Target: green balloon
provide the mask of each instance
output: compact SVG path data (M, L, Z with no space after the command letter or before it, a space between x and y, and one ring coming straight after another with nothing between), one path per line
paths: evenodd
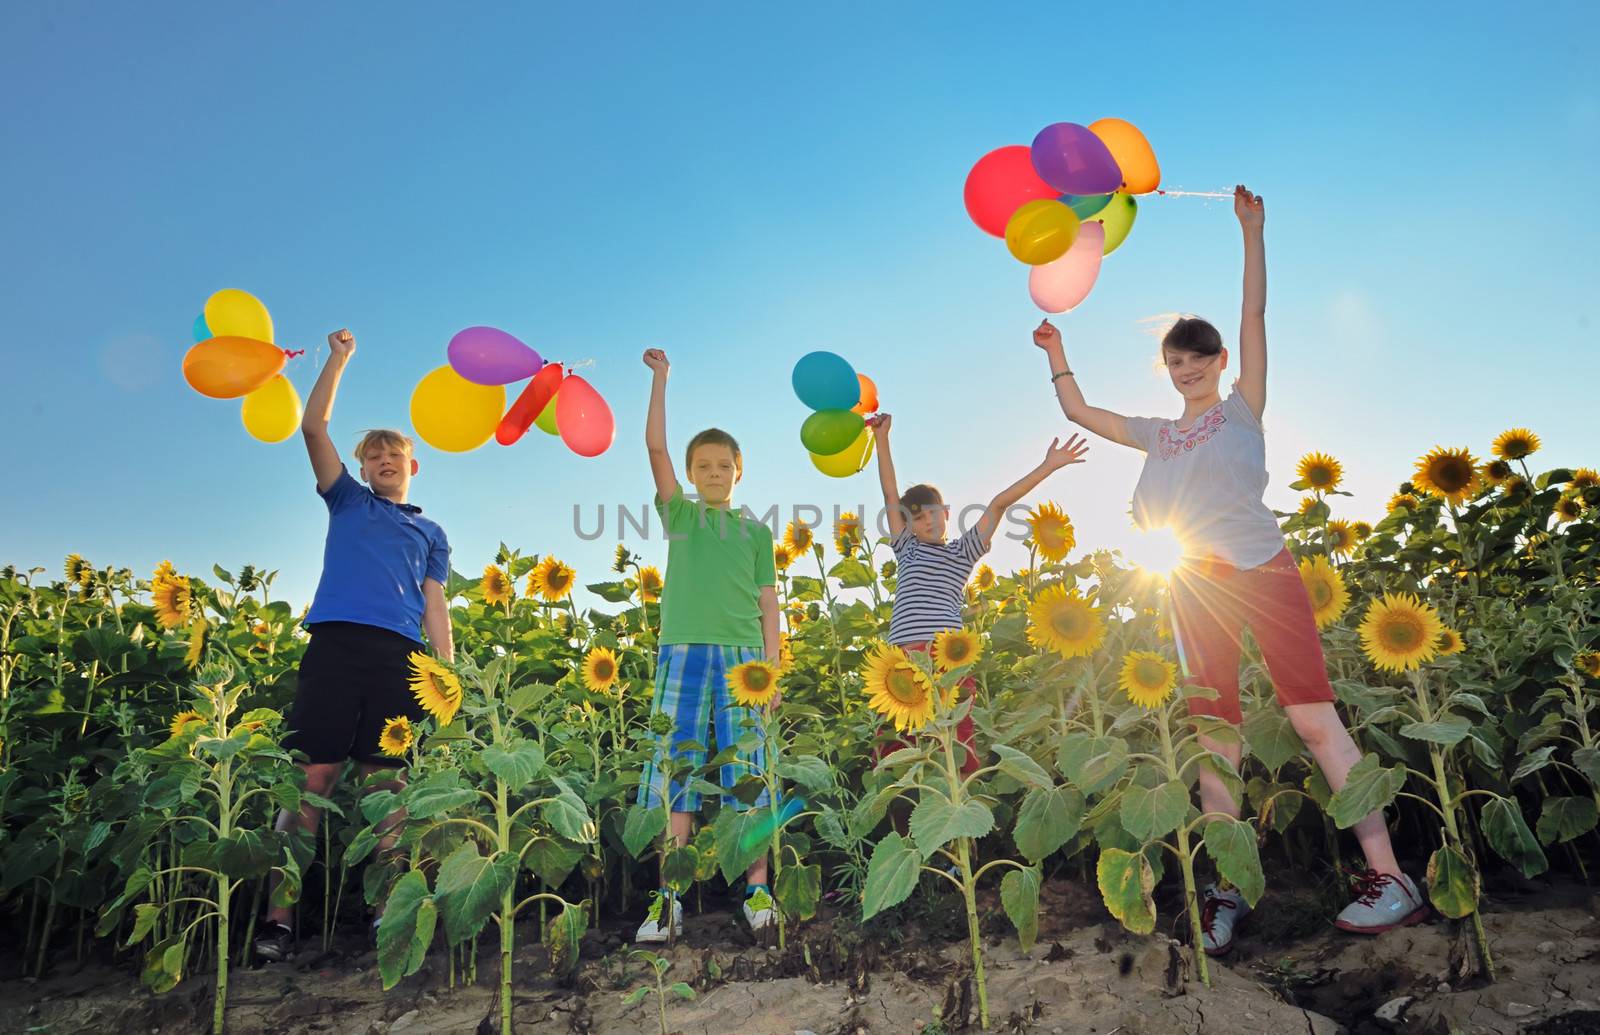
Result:
M801 441L809 452L825 456L839 453L854 443L864 427L864 418L860 414L844 409L818 410L807 418L801 429Z
M536 426L550 435L558 435L559 431L556 419L556 396L553 395L535 421Z
M1134 223L1137 212L1137 205L1133 196L1119 193L1112 196L1106 207L1086 221L1100 222L1104 226L1105 238L1103 253L1107 255L1114 251L1127 237Z
M1060 200L1065 203L1083 220L1089 220L1104 209L1113 198L1113 194L1079 195L1063 195Z

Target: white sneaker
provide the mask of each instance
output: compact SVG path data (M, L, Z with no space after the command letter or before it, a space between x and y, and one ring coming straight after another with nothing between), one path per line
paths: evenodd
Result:
M1232 950L1236 927L1252 910L1237 890L1219 888L1213 884L1203 889L1201 899L1201 924L1205 952L1211 956L1222 956Z
M773 900L769 892L764 886L755 885L751 894L747 895L743 905L743 914L753 934L760 934L775 924L776 920Z
M1351 875L1356 899L1342 911L1335 921L1335 926L1347 932L1363 934L1378 934L1425 919L1428 908L1413 880L1404 875L1397 877L1368 870Z
M651 913L637 931L635 938L636 943L657 944L669 941L668 926L661 921L661 913L668 912L665 903L670 903L670 938L674 939L683 936L683 916L682 903L675 897L658 892L651 908Z

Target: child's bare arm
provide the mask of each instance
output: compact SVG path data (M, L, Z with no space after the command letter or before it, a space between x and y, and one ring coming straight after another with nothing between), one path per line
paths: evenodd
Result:
M642 361L654 372L646 426L646 443L657 494L664 503L676 494L678 485L667 444L665 409L665 395L669 364L663 349L646 349Z
M1264 411L1266 396L1267 353L1265 323L1266 287L1266 267L1264 253L1264 200L1240 185L1235 190L1235 211L1241 223L1244 241L1244 275L1239 347L1239 392L1259 421Z
M425 604L423 619L424 631L430 644L438 656L447 662L453 661L453 635L448 606L442 583L432 577L424 579L423 588Z
M1083 462L1083 458L1089 448L1087 442L1074 434L1064 443L1058 445L1059 439L1053 439L1042 463L996 495L980 517L977 525L978 533L985 543L989 542L1009 509L1055 471L1063 467Z
M354 353L356 344L352 334L345 328L328 335L330 354L310 394L302 419L302 431L320 492L327 492L338 479L342 469L338 451L329 434L329 421L342 372Z
M880 482L885 507L888 513L891 536L898 536L905 528L906 516L901 509L897 478L890 450L889 435L892 419L891 414L881 413L872 419L871 426L875 441Z
M765 660L776 666L781 663L781 649L779 615L779 602L775 585L761 586L759 599ZM774 695L767 707L774 710L781 701L781 692Z
M1089 405L1068 366L1060 331L1046 319L1033 333L1034 343L1048 354L1054 389L1063 413L1068 419L1095 434L1114 442L1136 448L1138 444L1129 437L1126 417L1120 413Z

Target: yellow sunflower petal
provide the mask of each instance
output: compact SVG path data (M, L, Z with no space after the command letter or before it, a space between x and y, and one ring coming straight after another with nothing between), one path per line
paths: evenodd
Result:
M1135 705L1147 710L1159 707L1171 697L1177 684L1177 666L1158 653L1147 651L1130 651L1125 655L1118 684Z

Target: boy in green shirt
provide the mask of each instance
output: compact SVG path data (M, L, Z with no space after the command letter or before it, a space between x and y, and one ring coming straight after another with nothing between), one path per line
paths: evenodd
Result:
M669 364L663 350L649 349L642 358L654 374L645 436L656 489L655 505L664 522L669 542L668 565L661 605L662 623L651 712L672 718L671 751L673 759L704 765L706 741L709 721L714 714L717 746L724 749L740 739L743 723L758 716L732 699L727 676L737 665L754 660L779 660L778 602L771 530L732 507L730 494L742 475L742 458L735 439L714 427L694 436L686 452L687 476L699 495L699 502L688 500L678 482L666 444L665 395ZM765 854L746 870L747 896L743 911L753 933L760 934L774 923L767 884L768 860ZM667 790L672 835L679 846L687 843L701 796L674 779ZM665 942L682 932L682 906L666 891L659 919L647 918L635 937L641 943ZM662 807L663 759L660 749L641 777L639 803L647 807ZM720 768L721 784L726 791L755 766L765 765L764 753L760 749ZM768 893L756 901L770 904L754 909L751 897L759 890ZM744 807L725 792L723 807ZM753 805L767 805L765 792Z

